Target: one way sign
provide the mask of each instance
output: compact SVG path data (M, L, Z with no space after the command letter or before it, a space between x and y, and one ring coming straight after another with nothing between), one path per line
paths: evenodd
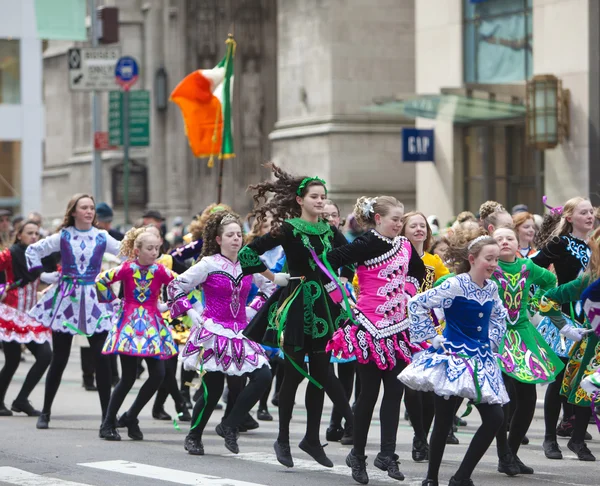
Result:
M116 64L121 55L121 51L120 47L98 47L96 48L77 48L69 49L68 56L69 78L69 85L71 90L84 91L90 91L94 90L103 91L115 90L115 80L114 73Z

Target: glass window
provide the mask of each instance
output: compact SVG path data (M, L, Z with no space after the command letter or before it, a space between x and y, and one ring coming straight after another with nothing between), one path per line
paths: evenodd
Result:
M20 104L20 44L19 40L5 39L0 39L0 103L9 104Z
M465 0L464 37L464 74L466 83L505 83L525 80L531 77L533 70L532 61L532 4L530 0Z
M15 141L0 141L0 201L5 200L13 200L20 197L21 173L21 142Z

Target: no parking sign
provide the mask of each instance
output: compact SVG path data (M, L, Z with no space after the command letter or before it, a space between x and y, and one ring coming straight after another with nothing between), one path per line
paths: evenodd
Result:
M124 91L128 91L137 82L139 75L139 70L137 62L132 56L124 56L118 59L115 69L115 73L116 83L122 87Z

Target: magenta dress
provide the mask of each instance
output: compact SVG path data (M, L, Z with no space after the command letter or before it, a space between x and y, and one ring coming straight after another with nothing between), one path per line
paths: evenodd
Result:
M121 308L114 314L111 327L102 350L102 354L119 354L138 357L168 359L177 354L177 347L174 342L170 330L165 324L164 320L158 308L158 301L162 286L171 282L174 277L171 271L162 265L157 263L147 266L143 266L133 261L127 261L119 266L102 273L96 278L96 287L100 301L110 302L116 298L110 287L113 282L122 281L123 297Z
M411 343L408 334L407 304L409 299L417 293L425 273L425 267L420 257L406 238L399 236L393 239L386 238L372 229L349 245L332 250L327 257L334 269L352 263L358 263L357 270L359 289L357 304L354 308L354 323L349 323L336 331L327 346L327 350L332 352L333 356L344 359L355 357L359 363L373 362L382 370L393 369L399 359L410 364L413 353L424 350L423 346Z

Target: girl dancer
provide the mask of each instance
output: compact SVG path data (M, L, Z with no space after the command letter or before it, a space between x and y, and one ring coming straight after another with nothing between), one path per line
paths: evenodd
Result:
M600 369L600 341L597 334L592 333L589 322L587 318L582 328L575 328L570 324L566 324L559 332L577 342L570 352L570 358L564 373L564 377L561 387L561 395L566 397L569 403L574 405L575 420L571 438L567 445L569 449L577 454L580 461L595 461L595 457L589 450L585 442L586 431L591 414L592 396L580 386L583 379ZM600 248L597 241L600 236L600 230L596 230L588 244L591 251L590 262L586 271L576 279L546 292L544 297L560 304L572 302L581 302L581 295L586 289L600 274Z
M425 265L425 277L418 291L423 292L430 289L438 279L450 273L440 258L426 251L431 247L433 239L432 231L423 213L417 212L410 212L403 217L401 235L406 237L412 244ZM428 459L428 446L427 439L434 414L434 393L425 393L407 388L405 392L405 402L414 401L414 405L408 405L408 409L416 409L421 412L418 417L409 417L415 433L413 439L412 457L414 461L419 462Z
M481 416L482 424L475 434L459 468L449 482L449 486L468 486L473 484L471 476L474 469L487 450L503 421L504 414L501 407L509 400L494 353L497 349L506 330L505 320L507 313L498 295L496 284L490 278L498 265L499 247L493 238L483 235L471 240L472 234L457 234L453 239L448 253L455 264L456 276L448 278L442 284L412 298L409 303L410 333L412 342L421 342L430 338L433 346L418 355L400 375L399 379L412 389L435 392L435 420L431 437L427 477L423 482L423 486L437 486L439 469L449 431L452 426L457 401L462 397L473 401ZM431 317L431 311L436 308L444 308L446 325L442 335L438 335Z
M35 409L28 400L29 395L41 378L50 364L52 354L50 344L51 333L47 328L28 316L27 311L37 302L37 288L40 277L47 276L39 271L28 271L25 258L25 249L39 240L39 226L34 221L26 221L16 232L13 245L0 253L0 271L6 274L6 282L0 285L0 339L5 357L5 363L0 373L0 416L12 416L12 411L25 413L29 416L39 416L41 412ZM21 389L10 410L5 407L4 400L7 389L20 363L22 343L34 354L36 360L28 373ZM51 262L46 262L47 271L53 269Z
M235 454L239 453L237 428L245 419L246 415L259 399L272 380L268 360L262 347L241 335L247 324L245 304L253 279L262 291L269 292L272 287L265 279L243 275L238 256L243 240L241 220L237 214L224 211L220 211L210 216L206 224L203 236L202 259L170 284L168 290L171 313L174 318L186 313L193 323L192 331L180 356L185 368L197 370L203 379L204 394L195 404L192 416L192 427L185 440L184 447L191 455L203 455L202 434L223 391L225 375L231 375L241 381L248 377L250 381L239 394L229 414L216 428L217 433L224 438L226 448ZM194 288L201 285L205 298L205 308L199 302L192 305L187 296Z
M120 310L114 315L113 324L104 344L103 354L120 354L122 376L111 396L107 412L100 430L100 438L113 441L120 440L116 420L117 413L137 377L138 358L144 358L147 364L149 376L141 388L133 404L118 420L118 427L127 427L129 437L134 440L143 440L143 435L139 427L138 414L157 391L165 376L165 369L163 359L168 359L178 353L169 330L164 324L158 305L161 287L172 281L173 275L169 269L155 262L158 256L162 242L158 236L148 228L144 227L128 231L121 245L121 253L129 259L118 267L102 273L96 278L96 287L102 301L110 302L117 298L110 288L113 283L121 281L124 296Z
M381 429L380 451L373 464L394 479L403 480L405 476L399 471L398 457L395 453L400 406L404 386L396 378L411 359L413 352L423 350L420 346L410 345L407 333L406 306L409 298L417 293L425 274L425 267L418 254L407 239L398 235L402 226L403 206L394 197L380 196L372 199L363 197L358 199L354 211L355 218L362 226L374 228L348 245L329 252L327 258L333 268L354 263L358 264L359 297L354 312L355 325L350 324L336 331L327 348L335 355L347 359L356 356L358 373L361 383L361 390L355 410L354 447L346 459L346 463L352 470L352 478L363 485L368 483L365 449L370 424L382 381L385 389L380 411ZM411 410L410 415L423 422L419 410ZM419 408L418 402L414 400L406 405Z
M279 434L274 446L278 461L286 467L294 467L289 442L289 427L298 386L306 374L302 368L305 356L309 356L309 370L311 383L307 385L306 396L307 419L306 434L298 446L323 466L332 467L332 463L324 452L319 440L319 430L324 398L323 386L328 378L330 356L324 349L333 332L344 319L340 307L334 304L324 286L328 281L317 265L316 257L333 248L347 244L343 235L330 225L320 220L327 194L325 181L317 177L294 177L270 163L275 179L250 187L256 190L255 201L266 200L269 192L275 195L255 211L259 221L263 221L268 213L273 215L272 231L248 244L240 253L240 260L245 274L260 272L282 288L276 291L258 312L244 332L252 340L274 347L282 347L285 357L285 372L279 399ZM294 279L289 286L290 275L281 273L273 275L260 259L260 255L279 245L283 246L289 271ZM348 279L352 278L354 271L344 268L341 274Z
M479 210L480 218L480 225L491 235L497 227L513 227L513 221L511 216L501 204L495 201L487 201L481 205Z
M527 258L533 255L537 250L532 246L536 233L536 226L532 215L527 212L520 212L513 216L513 221L518 240L517 258Z
M536 265L529 259L516 258L515 254L520 255L516 231L508 228L500 228L494 232L493 237L501 248L498 267L494 272L492 278L497 284L500 297L507 311L507 331L501 342L499 351L500 359L499 363L503 373L503 378L514 409L510 423L510 433L507 439L507 428L509 420L508 407L505 407L504 425L500 428L496 437L499 457L498 471L509 475L524 474L533 474L533 469L523 464L517 455L520 446L533 418L537 401L536 384L553 382L565 366L543 339L530 322L528 311L530 296L529 288L534 284L542 293L556 286L556 277L551 272Z
M594 223L594 215L593 208L589 200L580 197L576 197L566 202L562 210L562 215L558 227L547 241L543 243L538 252L531 257L534 263L545 268L553 264L559 286L575 279L588 266L590 255L589 248L585 240ZM545 396L544 408L545 424L545 435L543 446L546 457L550 459L562 459L562 453L558 445L556 428L563 399L560 395L561 384L563 380L563 371L556 380L548 385ZM567 362L568 352L574 344L565 333L561 334L550 318L544 318L537 329L557 355ZM569 324L575 327L581 327L585 316L580 302L572 304L566 303L562 305L563 316Z
M76 194L70 200L59 232L29 246L26 251L26 258L29 271L42 267L42 258L56 252L60 252L62 268L55 291L46 292L40 301L29 313L35 320L52 329L53 355L47 376L43 409L37 423L37 429L48 429L52 404L58 390L70 353L72 341L75 334L81 334L87 337L95 360L96 382L104 420L111 392L111 369L108 357L102 355L102 348L111 324L109 317L112 313L112 305L99 303L95 286L95 278L100 273L103 255L105 251L115 255L119 253L119 242L113 238L105 231L96 228L95 205L93 198L85 194Z

